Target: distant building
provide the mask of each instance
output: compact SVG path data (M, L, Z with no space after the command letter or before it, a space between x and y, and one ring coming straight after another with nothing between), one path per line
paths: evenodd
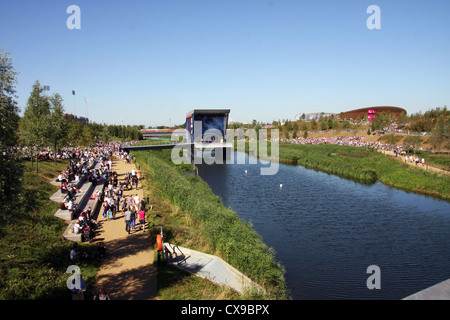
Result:
M377 114L384 112L389 113L396 119L403 111L406 115L406 110L402 108L398 107L388 106L375 106L373 107L369 107L352 110L343 112L342 119L352 119L363 118L369 120L367 121L372 121L376 118Z
M64 118L66 121L70 119L74 119L76 121L88 124L89 123L89 119L85 117L78 116L70 114L64 114Z
M384 112L388 112L395 118L397 118L399 114L403 112L406 114L406 110L402 108L398 107L388 106L376 106L372 107L369 107L357 109L339 113L319 112L313 112L301 113L296 115L295 120L311 121L311 120L315 119L316 121L320 119L321 116L324 117L332 116L339 117L342 119L358 119L356 118L365 119L371 121L375 119L377 114Z
M188 142L193 142L198 140L204 142L220 142L215 140L218 138L222 138L225 143L226 141L226 133L228 125L228 119L230 111L229 109L196 109L186 114L186 136Z
M175 129L167 127L166 128L156 129L142 129L141 131L145 139L166 136L178 136L183 135L184 137L186 130L184 129Z
M303 113L296 115L295 119L298 121L298 120L307 121L312 121L314 118L316 121L319 120L321 116L322 117L335 116L335 113L325 112L305 112L307 113ZM304 114L304 119L303 117Z

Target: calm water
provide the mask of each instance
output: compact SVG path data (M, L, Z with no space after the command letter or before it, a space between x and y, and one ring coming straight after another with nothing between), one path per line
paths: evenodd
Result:
M268 246L273 247L277 253L276 259L282 263L286 270L286 280L293 299L400 299L442 281L450 278L450 203L390 188L380 183L365 185L298 166L281 165L277 174L272 176L260 176L261 164L251 165L247 159L244 164L216 165L199 165L199 174L222 199L224 205L233 208L243 220L250 221ZM378 265L381 271L381 289L368 290L366 283L369 276L366 269L371 265ZM248 157L239 152L238 157Z

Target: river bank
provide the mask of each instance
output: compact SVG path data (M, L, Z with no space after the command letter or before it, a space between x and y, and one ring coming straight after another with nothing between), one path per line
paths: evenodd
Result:
M152 183L153 196L164 200L161 205L170 206L170 214L160 214L158 209L156 209L152 225L163 225L165 241L189 248L218 256L260 285L265 289L266 293L256 292L247 293L243 298L260 299L286 299L289 295L286 288L284 277L284 267L275 260L275 251L264 244L259 234L253 229L251 225L241 220L233 210L224 207L220 198L215 195L204 181L198 176L184 173L189 169L193 169L189 165L175 166L170 160L170 151L160 151L133 152L137 162L151 179ZM152 232L156 234L160 228L155 228Z
M383 154L375 150L362 147L346 146L331 144L295 144L287 142L281 142L279 145L279 161L283 163L294 165L299 165L363 183L371 184L379 181L386 185L406 191L435 197L443 200L450 201L450 177L444 173L427 171L417 167L411 166L388 155ZM272 143L268 142L269 155ZM245 151L249 151L248 142Z

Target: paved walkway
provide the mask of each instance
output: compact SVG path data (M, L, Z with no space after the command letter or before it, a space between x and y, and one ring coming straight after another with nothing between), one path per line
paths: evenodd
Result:
M101 225L99 229L99 235L96 236L95 241L103 241L106 243L108 254L98 272L96 282L96 287L93 292L95 294L98 287L103 286L109 293L112 300L153 300L157 299L157 294L156 267L153 263L154 259L154 252L153 248L154 242L149 237L147 229L145 231L139 230L139 222L137 218L136 230L132 230L130 235L125 230L125 223L123 212L117 212L115 220L104 220L100 211L98 221ZM123 180L125 174L134 168L134 164L129 164L119 159L114 159L112 169L118 173L119 181ZM124 191L124 195L133 194L138 194L142 200L144 194L141 185L138 185L138 190L133 189L129 191Z
M247 290L263 290L260 286L253 282L242 273L227 263L219 257L186 248L173 245L169 243L164 243L164 245L172 255L172 258L167 261L180 269L181 269L211 281L220 285L224 285L242 294Z
M377 150L382 153L394 157L400 161L414 167L420 168L424 170L433 171L431 172L441 173L445 174L450 175L450 171L445 170L428 165L427 164L423 165L420 163L416 165L415 163L408 161L409 162L405 162L405 156L402 156L396 157L395 153L393 151L383 150Z

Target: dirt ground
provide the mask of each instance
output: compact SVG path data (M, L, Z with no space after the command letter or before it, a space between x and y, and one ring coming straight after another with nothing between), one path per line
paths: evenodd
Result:
M156 267L153 263L154 257L154 253L153 246L155 241L149 238L147 227L145 231L140 230L139 220L137 218L136 229L129 234L125 231L125 219L121 211L116 214L115 220L109 220L103 219L101 211L98 216L98 222L100 223L99 234L95 237L96 242L102 241L106 244L108 253L97 274L96 285L93 292L95 294L98 287L103 286L109 293L111 300L157 300L157 294ZM119 181L123 180L126 173L130 171L135 167L133 163L129 164L119 159L114 159L112 169L118 173ZM124 195L137 194L142 199L144 195L141 185L138 185L138 189L133 189L129 191L124 191Z

